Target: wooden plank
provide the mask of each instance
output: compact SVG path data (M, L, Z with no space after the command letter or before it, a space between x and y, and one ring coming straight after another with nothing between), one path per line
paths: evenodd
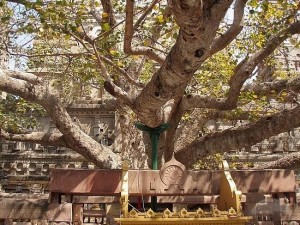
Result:
M72 204L68 203L62 204L52 203L48 203L48 199L26 199L2 198L0 201L0 218L5 219L36 219L54 221L71 221L72 209Z

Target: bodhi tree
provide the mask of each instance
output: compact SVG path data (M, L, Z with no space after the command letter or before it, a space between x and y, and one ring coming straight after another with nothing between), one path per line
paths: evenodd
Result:
M1 137L5 139L71 148L100 167L115 168L119 166L123 157L139 158L144 153L150 157L148 136L134 127L135 122L148 129L157 129L163 124L168 124L168 129L160 135L158 158L168 161L174 153L176 158L187 166L191 166L200 159L211 154L220 153L253 145L273 136L300 126L300 108L298 100L300 89L300 76L295 72L285 69L285 60L278 61L276 57L279 53L284 56L288 55L291 48L299 46L300 23L299 18L300 4L295 0L262 1L254 0L216 0L212 1L192 0L128 0L124 1L104 0L77 1L73 0L47 1L1 0L1 41L2 54L8 54L20 64L18 70L0 69L0 90L9 94L7 98L1 101ZM109 101L115 107L117 118L116 128L119 132L118 146L123 150L121 155L113 152L111 148L100 144L82 131L69 115L66 108L84 85L86 91L88 87L103 88L113 97ZM59 133L45 133L28 129L28 120L33 118L21 116L31 110L41 110L45 111L55 123ZM300 153L295 153L264 166L268 168L284 168L296 166L300 159ZM210 120L248 121L242 124L220 131L206 129L206 123ZM23 45L17 42L23 38Z

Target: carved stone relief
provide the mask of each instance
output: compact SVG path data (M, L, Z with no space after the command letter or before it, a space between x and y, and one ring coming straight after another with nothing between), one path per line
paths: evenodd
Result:
M180 188L184 183L186 179L187 173L187 171L184 165L177 161L174 156L173 156L171 160L163 165L159 173L162 183L167 187L164 189L168 189L172 186L177 186Z
M111 118L95 118L94 124L93 127L93 136L96 141L102 144L107 145L109 146L113 144L114 140L113 119Z

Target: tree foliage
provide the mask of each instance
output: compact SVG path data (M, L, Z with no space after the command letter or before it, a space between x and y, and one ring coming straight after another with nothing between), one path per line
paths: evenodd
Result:
M286 57L291 49L299 47L300 22L299 17L300 3L293 0L264 1L252 0L191 1L169 0L128 0L124 1L104 0L75 1L71 0L43 1L12 0L8 1L1 0L1 20L3 27L1 49L21 64L16 65L22 71L0 69L0 89L12 95L1 102L1 121L2 137L16 140L42 142L28 133L25 139L18 135L28 125L26 119L14 120L5 119L13 113L16 118L21 118L17 112L27 113L31 110L41 107L49 114L61 133L47 140L47 144L63 145L72 148L99 166L108 167L117 167L122 159L110 149L96 142L81 131L71 119L66 111L63 103L72 101L82 93L90 91L91 87L106 90L116 103L117 113L128 121L130 128L136 120L154 129L164 123L170 123L170 128L161 136L159 156L168 161L174 153L178 160L189 166L206 156L252 145L277 134L300 126L298 96L300 90L298 74L285 68L285 61L275 60L278 53ZM210 120L246 120L246 124L221 131L207 130L206 123ZM132 140L131 145L126 151L133 152L140 142ZM283 110L280 106L287 103L289 107ZM137 136L138 131L130 133Z

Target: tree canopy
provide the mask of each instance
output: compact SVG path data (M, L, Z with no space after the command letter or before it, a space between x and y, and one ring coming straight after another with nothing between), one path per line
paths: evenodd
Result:
M221 153L253 145L273 136L300 126L300 108L299 104L300 74L290 68L289 51L299 48L300 18L300 3L295 0L260 1L256 0L217 0L213 1L191 0L128 0L124 1L104 0L75 1L71 0L44 1L14 0L0 0L1 31L0 44L2 55L8 55L15 65L13 69L0 68L0 90L10 94L2 100L0 107L1 137L10 140L25 141L71 148L100 167L117 168L123 158L107 146L102 145L86 134L79 128L66 111L67 103L78 97L77 93L89 91L89 87L104 89L110 94L121 124L133 130L134 121L150 128L156 128L165 123L170 125L160 138L159 157L168 160L175 154L176 159L189 166L206 156L217 153ZM60 133L45 133L28 129L29 125L33 123L33 118L21 116L31 110L49 114ZM248 121L221 131L205 129L208 120ZM131 135L142 140L140 131L136 130L131 132L122 132L126 151L135 151L140 142L136 139L128 144ZM265 167L294 167L300 159L300 154L296 153L276 162L270 163Z

